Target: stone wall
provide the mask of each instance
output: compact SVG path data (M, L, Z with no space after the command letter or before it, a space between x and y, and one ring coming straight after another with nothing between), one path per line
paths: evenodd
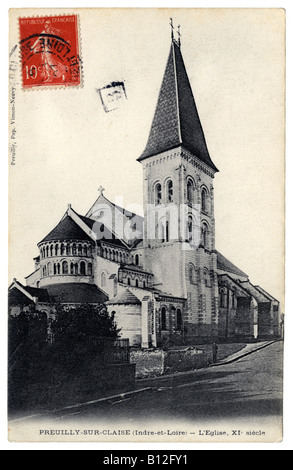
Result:
M136 378L151 377L155 377L177 372L185 371L207 367L212 361L211 347L206 350L195 347L185 347L187 348L173 349L166 351L162 349L149 349L143 350L133 349L130 354L130 362L136 365Z

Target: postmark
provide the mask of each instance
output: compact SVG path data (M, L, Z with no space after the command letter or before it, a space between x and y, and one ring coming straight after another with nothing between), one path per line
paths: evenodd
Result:
M42 87L79 86L81 83L81 69L80 48L78 30L78 15L61 15L59 16L47 16L41 17L19 18L21 68L22 80L22 89L28 89Z

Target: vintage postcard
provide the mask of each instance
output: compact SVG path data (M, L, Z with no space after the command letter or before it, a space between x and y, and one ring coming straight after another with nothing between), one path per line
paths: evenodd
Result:
M282 8L163 9L149 8L84 8L30 9L9 10L9 229L8 334L8 437L11 442L277 443L283 439L284 250L285 112L285 12Z

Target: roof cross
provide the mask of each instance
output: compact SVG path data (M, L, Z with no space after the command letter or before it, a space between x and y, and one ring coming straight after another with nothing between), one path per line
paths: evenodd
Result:
M100 196L103 196L103 192L105 191L105 188L104 188L100 185L98 189L99 193L100 191Z

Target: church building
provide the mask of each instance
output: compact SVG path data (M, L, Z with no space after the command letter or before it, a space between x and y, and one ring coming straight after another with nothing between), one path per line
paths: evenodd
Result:
M213 182L218 170L210 155L182 55L180 37L176 40L172 34L170 50L148 138L143 153L136 158L143 171L143 195L144 217L131 213L106 198L102 187L98 198L85 215L78 214L70 204L57 226L38 243L39 255L34 259L35 269L26 279L26 286L15 279L9 288L10 306L12 315L29 306L52 313L56 302L71 306L83 303L96 304L105 303L110 313L115 312L115 318L123 338L129 338L131 346L146 348L170 344L187 344L234 339L244 340L278 338L281 334L281 315L279 302L263 289L251 283L248 275L216 250Z

